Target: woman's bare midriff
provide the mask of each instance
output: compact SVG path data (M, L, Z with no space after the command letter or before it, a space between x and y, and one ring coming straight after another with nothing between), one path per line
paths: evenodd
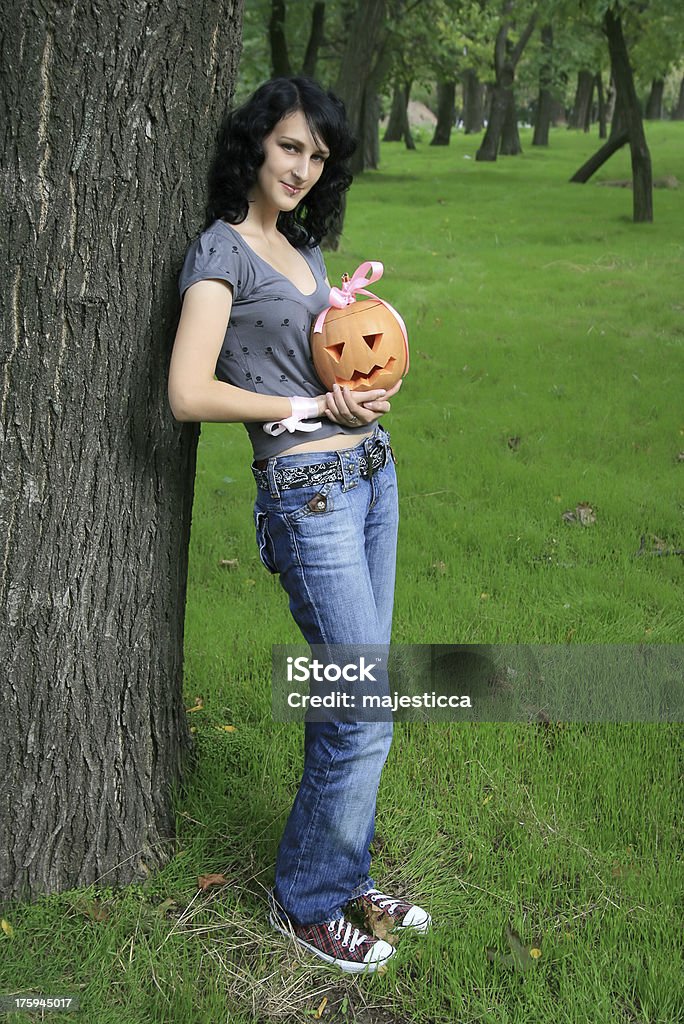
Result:
M361 434L350 435L341 433L326 438L305 442L291 447L280 453L278 457L288 455L331 450L335 451L355 447L371 436L375 426L371 426L369 430Z

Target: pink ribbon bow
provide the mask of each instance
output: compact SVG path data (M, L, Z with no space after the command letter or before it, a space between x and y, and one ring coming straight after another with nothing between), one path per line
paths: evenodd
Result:
M375 299L383 304L395 317L399 324L404 340L406 352L406 373L409 368L409 353L407 329L401 316L389 303L366 289L366 285L374 283L382 277L384 270L383 263L376 261L367 261L358 266L351 278L343 278L341 288L331 287L329 298L330 305L323 310L316 319L314 327L314 333L322 333L323 323L327 314L332 307L342 309L356 301L356 294L362 294Z

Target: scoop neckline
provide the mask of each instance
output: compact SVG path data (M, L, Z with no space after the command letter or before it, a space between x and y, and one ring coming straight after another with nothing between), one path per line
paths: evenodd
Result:
M289 284L298 294L304 298L312 298L320 288L319 284L313 269L308 259L302 254L313 278L315 286L312 292L308 293L303 292L292 280L259 255L241 234L235 230L233 226L221 218L217 218L217 222L229 229L232 234L237 235L245 246L254 257Z

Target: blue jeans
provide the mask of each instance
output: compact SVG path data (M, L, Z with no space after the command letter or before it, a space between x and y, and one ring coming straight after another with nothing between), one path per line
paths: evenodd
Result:
M308 644L389 644L393 606L398 508L396 476L387 432L377 425L373 437L352 449L291 455L269 460L269 489L258 488L254 514L261 559L270 572L277 572L289 598L291 612ZM369 847L374 833L376 797L381 773L392 739L392 722L306 721L303 776L277 853L274 896L289 918L297 924L322 923L338 917L346 903L372 888ZM272 468L333 461L342 467L344 480L315 486L278 490ZM359 459L376 439L384 445L384 464L367 480L359 473Z

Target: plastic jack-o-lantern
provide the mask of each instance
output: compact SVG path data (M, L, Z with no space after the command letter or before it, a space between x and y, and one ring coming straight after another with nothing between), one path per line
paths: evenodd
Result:
M330 390L336 382L341 387L347 386L354 391L366 391L380 388L389 389L408 371L409 360L407 332L402 319L391 306L365 290L363 286L377 280L382 274L382 264L369 262L361 265L350 280L345 274L341 289L331 288L330 306L320 314L313 328L311 339L311 349L315 369L324 386ZM357 293L368 295L369 299L358 302L354 298ZM373 271L372 276L367 278L369 269Z

